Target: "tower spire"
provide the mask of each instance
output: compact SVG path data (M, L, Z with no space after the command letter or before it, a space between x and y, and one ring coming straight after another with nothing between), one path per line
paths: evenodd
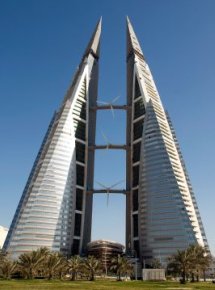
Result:
M82 70L85 65L84 63L87 58L88 60L89 55L92 55L94 60L98 60L99 59L100 45L100 41L102 22L102 17L100 17L99 21L98 21L93 33L87 46L84 53L80 63L73 77L73 79L69 88L67 92L63 101L63 104L66 102L64 101L71 97L75 85L76 85L78 77L79 77L82 72ZM90 61L91 65L94 62Z
M100 40L101 30L102 22L102 18L101 16L96 26L91 38L87 47L84 54L84 57L89 55L91 53L94 57L98 58L99 56L99 48Z
M139 56L140 57L144 58L144 56L138 40L133 28L133 27L128 16L126 17L127 23L127 57L132 54L135 54Z

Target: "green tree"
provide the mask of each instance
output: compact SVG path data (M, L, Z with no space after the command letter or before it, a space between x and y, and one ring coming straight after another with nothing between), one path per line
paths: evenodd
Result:
M162 268L162 264L161 264L160 260L155 258L155 260L154 258L151 262L151 265L152 269L161 269Z
M67 261L66 257L60 254L59 254L61 258L61 261L59 267L57 267L56 272L56 277L60 279L64 279L63 278L67 273L68 272L67 269Z
M82 266L82 261L80 257L81 256L76 255L74 256L72 256L68 261L68 270L71 275L71 280L73 280L73 281L77 279L78 272L81 270L83 265Z
M0 268L1 266L4 262L7 256L7 253L1 249L0 250Z
M16 271L17 267L17 263L16 261L12 261L7 258L6 258L1 262L0 266L1 274L2 277L6 279L10 279L13 273Z
M203 275L210 264L211 259L210 255L208 255L203 247L197 244L198 245L191 245L186 249L182 251L178 250L176 254L172 255L169 259L168 267L167 268L169 272L179 274L183 277L182 278L181 282L184 283L186 282L186 277L191 276L191 281L195 281L195 276L197 281L199 280L199 275L203 273Z
M50 250L46 247L41 247L36 250L37 251L39 256L44 256L44 257L48 255L49 253L50 255Z
M205 272L209 266L211 261L211 256L206 252L205 248L197 244L195 245L191 245L188 249L189 253L190 252L192 268L191 266L191 274L192 280L190 281L194 282L196 276L196 280L197 282L199 281L199 277L202 273L205 281Z
M43 260L43 265L45 270L45 274L49 280L56 276L60 277L61 278L62 267L67 265L64 264L64 258L60 253L56 252L49 252L45 257L44 262Z
M88 256L88 258L84 260L83 266L87 272L90 278L90 281L94 281L95 279L95 274L100 272L101 270L101 265L98 259L97 259L93 256Z
M112 258L111 263L110 270L113 270L117 275L117 279L118 281L122 281L121 277L122 275L126 275L126 276L131 274L132 272L133 274L133 267L129 261L123 256L118 255L118 256Z
M186 250L178 250L176 254L172 255L169 259L168 267L168 271L174 273L180 274L182 276L181 283L185 284L186 282L186 278L190 271L192 264L192 257L190 252L187 248Z
M4 250L0 249L0 265L2 263L5 258L6 258L7 254Z
M18 263L18 267L22 274L25 278L30 279L34 278L40 271L40 267L43 263L48 253L48 250L44 250L47 248L43 248L41 249L35 250L31 252L27 253L24 253L19 256Z

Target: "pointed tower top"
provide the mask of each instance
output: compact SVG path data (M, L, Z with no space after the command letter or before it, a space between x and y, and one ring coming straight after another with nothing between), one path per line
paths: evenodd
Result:
M99 56L100 38L101 32L101 28L102 18L100 18L93 33L89 42L82 57L81 61L78 67L77 68L72 80L71 84L67 92L63 101L63 106L65 103L72 95L73 90L77 82L77 80L80 74L81 73L86 60L89 56L90 55L92 55L94 59L93 60L91 59L89 63L92 66L95 60L98 60ZM89 68L91 69L93 67Z
M127 25L128 24L130 24L130 20L128 16L126 16Z
M94 57L98 58L99 56L99 47L101 31L102 19L102 17L100 17L100 19L97 24L93 34L87 47L85 51L84 56L86 56L91 53L92 53Z
M127 23L127 56L134 53L135 54L142 58L144 58L143 52L142 51L138 40L131 23L129 18L128 16L126 17Z

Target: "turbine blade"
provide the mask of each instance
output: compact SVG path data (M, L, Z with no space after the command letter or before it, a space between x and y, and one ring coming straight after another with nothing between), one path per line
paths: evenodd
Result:
M98 104L102 104L109 105L109 103L107 102L101 101L97 101Z
M102 149L102 153L104 156L107 152L108 149L109 151L109 147L108 147L110 143L109 142L109 141L107 137L103 132L102 130L100 131L103 138L106 144L106 147L103 151Z
M103 138L107 144L107 145L110 144L108 139L106 135L105 135L103 131L101 131L101 133L103 137Z
M121 96L119 96L115 97L112 101L111 104L115 103L120 97Z
M97 181L96 180L96 184L97 184L104 188L105 189L109 188L105 185Z
M110 186L111 189L118 185L118 184L122 184L120 183L124 182L124 180L120 180L122 181L119 181L116 183Z

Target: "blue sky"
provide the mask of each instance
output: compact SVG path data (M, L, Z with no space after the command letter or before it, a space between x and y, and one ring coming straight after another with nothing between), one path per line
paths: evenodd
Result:
M210 246L215 253L215 238L214 229L215 212L214 208L215 202L214 186L215 178L215 156L214 152L215 142L215 52L215 0L133 0L104 1L40 0L0 0L0 96L1 102L0 125L1 138L0 147L0 225L9 226L37 152L53 112L59 105L67 89L96 23L101 15L103 20L100 67L99 98L104 101L120 96L118 103L125 104L126 85L125 38L125 16L129 15L151 69L164 105L169 112L175 128L194 189ZM125 228L125 197L118 195L111 195L108 208L105 195L95 195L92 238L107 238L124 242ZM96 163L95 180L109 185L125 178L125 157L123 152L103 151L96 154ZM101 131L105 132L112 143L125 142L125 113L117 112L113 121L110 111L98 113L98 122L97 143L103 143Z

